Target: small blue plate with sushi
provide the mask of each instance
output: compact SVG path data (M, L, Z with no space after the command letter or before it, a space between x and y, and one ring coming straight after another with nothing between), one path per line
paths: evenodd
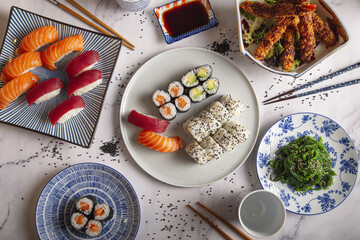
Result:
M127 179L117 171L112 168L105 165L94 163L81 163L69 167L56 174L47 184L40 195L37 205L35 218L37 231L40 239L64 240L65 239L91 239L84 231L79 231L74 228L71 223L71 218L75 207L75 203L84 196L91 196L99 202L108 204L113 211L113 217L109 220L103 221L102 232L95 238L104 240L111 239L135 239L139 228L140 220L140 205L135 191Z

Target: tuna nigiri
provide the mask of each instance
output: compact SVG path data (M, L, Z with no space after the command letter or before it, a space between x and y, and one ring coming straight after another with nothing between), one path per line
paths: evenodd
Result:
M57 123L63 123L67 121L67 120L81 112L85 107L85 104L83 100L80 96L74 96L66 100L61 103L50 112L48 116L52 125L54 125Z
M139 135L138 138L138 142L142 145L156 151L163 152L172 152L176 151L184 146L183 142L178 136L171 138L160 135L152 131L144 130L142 130Z
M39 78L38 76L31 73L32 72L28 72L24 74L17 77L11 81L5 84L0 90L0 109L4 109L13 101L23 93L33 87L39 82Z
M26 94L26 98L30 106L34 103L37 104L41 103L57 96L60 92L62 87L64 87L64 83L57 77L55 77L42 82L33 88L29 90L30 91Z
M166 120L158 119L154 117L140 113L134 110L132 110L128 116L128 122L132 124L145 130L148 130L153 131L157 133L161 133L165 132L166 129L170 122Z
M82 73L76 77L74 78L67 84L66 89L68 96L71 96L72 94L76 95L80 95L85 93L91 90L100 84L102 81L101 71L96 69L92 69Z
M20 55L8 63L6 65L3 69L0 75L0 80L3 82L8 82L18 76L36 67L42 66L43 65L40 52L29 52Z
M73 51L82 51L83 49L83 39L81 34L79 34L79 35L67 37L60 41L53 44L46 49L42 54L42 59L45 67L49 70L57 70L55 63L58 61L67 54Z
M92 68L100 59L100 55L95 50L91 50L84 53L83 53L75 58L66 66L65 70L70 80L83 72Z
M46 26L38 28L34 30L24 37L21 41L18 48L16 50L16 54L20 55L21 54L26 52L30 52L34 51L47 44L54 42L58 40L58 32L55 27L50 25L51 26Z

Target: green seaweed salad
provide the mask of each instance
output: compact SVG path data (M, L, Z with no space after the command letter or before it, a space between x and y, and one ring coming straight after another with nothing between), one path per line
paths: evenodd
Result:
M304 136L296 139L277 151L275 160L269 162L270 166L275 169L275 176L270 176L272 181L280 181L288 184L293 187L295 191L302 191L303 193L309 190L313 190L328 189L333 183L333 178L336 174L331 168L332 165L330 156L326 148L322 142L322 138L320 136L318 142L314 137Z

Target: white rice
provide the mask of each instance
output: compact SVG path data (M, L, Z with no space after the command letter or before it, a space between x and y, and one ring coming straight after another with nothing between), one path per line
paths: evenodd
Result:
M60 87L59 89L57 89L53 91L46 94L45 94L37 99L37 100L33 103L38 104L51 99L55 97L60 93L61 89Z
M76 115L84 109L85 108L77 108L73 109L64 114L57 122L58 123L65 123L67 120Z
M78 89L74 91L73 95L78 95L78 96L83 94L93 89L97 86L101 84L102 80L102 78L101 78L96 81L83 87Z

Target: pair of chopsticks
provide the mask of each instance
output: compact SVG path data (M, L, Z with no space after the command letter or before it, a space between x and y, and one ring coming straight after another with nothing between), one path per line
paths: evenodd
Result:
M105 34L111 36L112 34L122 39L123 41L123 45L131 49L131 50L135 50L135 46L130 42L106 24L99 19L73 0L66 0L69 2L74 6L90 17L98 23L108 30L109 31L107 31L91 22L77 13L72 10L59 2L56 0L48 0L53 3L62 9L73 15L96 29ZM110 31L111 33L107 32Z
M251 238L233 225L225 219L215 212L208 208L203 204L201 202L197 202L199 205L212 214L224 223L235 231L243 237L248 240L249 240L253 239ZM232 240L232 238L223 231L215 224L197 210L194 208L189 204L187 206L191 209L198 215L208 223L216 230L225 238L229 240Z
M360 62L358 63L357 63L341 69L335 72L321 77L316 80L310 82L301 86L300 86L288 91L266 100L262 102L265 105L273 103L287 100L297 98L327 91L352 85L360 83L360 79L357 79L333 85L318 89L295 95L292 95L293 93L313 85L335 77L344 73L355 69L360 67ZM286 95L291 95L287 97L282 97Z

